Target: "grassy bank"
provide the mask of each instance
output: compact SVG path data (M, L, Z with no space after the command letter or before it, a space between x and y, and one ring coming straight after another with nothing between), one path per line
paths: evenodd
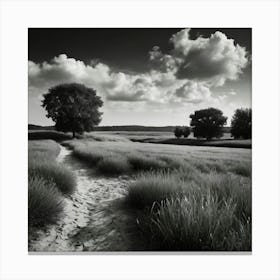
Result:
M28 145L29 151L28 155L29 159L28 164L28 221L30 228L34 227L38 227L57 222L63 210L63 195L72 193L75 188L75 178L70 171L56 162L56 158L59 153L60 149L58 144L51 140L42 140L38 141L29 141Z

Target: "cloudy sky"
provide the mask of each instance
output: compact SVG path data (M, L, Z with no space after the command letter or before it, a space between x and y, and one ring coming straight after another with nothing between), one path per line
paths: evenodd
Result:
M53 125L52 121L46 118L46 113L41 106L42 95L51 87L61 83L78 82L95 89L104 102L102 125L151 125L155 126L176 125L189 125L189 114L199 109L213 107L221 109L228 118L228 125L235 109L242 107L251 107L251 29L204 29L200 28L158 29L96 29L92 28L84 29L53 29L31 28L29 32L28 76L29 86L29 123L41 125Z

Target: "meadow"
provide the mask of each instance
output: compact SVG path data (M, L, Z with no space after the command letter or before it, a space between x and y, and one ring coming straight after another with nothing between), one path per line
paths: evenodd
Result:
M32 235L35 231L31 229L34 228L43 227L50 224L55 224L59 219L63 211L63 195L70 195L75 189L75 178L69 170L55 161L60 151L59 145L54 140L30 140L28 144L28 215L29 233Z
M68 140L63 143L73 150L73 156L87 164L94 171L95 176L101 176L114 177L122 175L132 176L133 180L128 188L123 202L128 209L133 211L136 216L135 225L139 232L144 245L143 250L192 251L251 251L251 150L247 149L170 145L131 142L127 136L114 133L91 133L82 139Z
M214 147L160 144L133 142L129 139L134 132L121 133L107 132L86 133L78 139L70 139L69 135L53 132L45 134L41 131L38 136L34 131L32 138L38 139L47 138L60 139L60 143L72 151L72 157L87 166L92 172L91 177L118 178L127 177L129 183L121 201L123 206L133 217L130 227L133 228L135 241L141 243L141 250L148 251L251 251L251 150L238 148ZM57 223L63 213L65 196L70 196L75 191L76 179L72 172L62 164L57 163L56 158L61 148L56 141L46 140L29 140L28 200L29 230L32 239L34 228L40 228ZM142 133L142 137L149 135L155 137L164 137L159 133ZM136 133L141 138L141 132Z

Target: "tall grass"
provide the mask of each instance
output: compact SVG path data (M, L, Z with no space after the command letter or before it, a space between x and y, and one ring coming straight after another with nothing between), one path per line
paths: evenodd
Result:
M32 176L32 175L28 177L28 222L29 226L33 227L44 226L48 224L52 224L57 222L63 210L63 203L62 198L54 183L50 180L43 179L37 176Z
M30 229L56 223L63 212L63 194L71 194L75 189L76 181L75 177L71 171L56 162L56 158L59 153L60 149L58 144L51 140L42 140L38 141L29 141L29 147L28 178L28 218ZM34 231L30 230L29 234L34 234Z
M167 167L167 163L155 157L153 158L143 155L137 153L133 153L128 155L128 160L132 167L134 171L141 171L158 170L163 169Z
M180 193L182 190L179 180L174 176L172 176L167 173L157 173L153 172L148 174L144 173L139 176L136 181L129 186L126 198L126 203L130 205L130 206L134 208L138 208L142 209L146 207L151 207L154 203L158 202L158 203L165 199L169 197L175 192Z
M172 197L161 203L159 209L151 215L151 223L150 228L152 240L152 246L158 250L165 250L202 251L247 251L251 250L251 224L249 219L245 222L238 219L235 213L237 207L234 200L225 200L219 201L217 197L211 193L205 195L197 193L196 195L188 195L181 197Z
M116 155L114 156L108 156L104 157L98 162L97 166L97 170L100 174L109 175L118 175L130 173L131 167L129 163L126 158L120 155Z
M126 202L131 208L142 209L139 219L141 231L143 231L146 241L149 250L193 250L197 251L218 250L244 250L246 251L251 249L251 190L249 181L244 181L240 176L232 175L222 175L215 172L207 174L196 171L194 176L190 177L184 174L184 170L180 170L181 173L174 174L164 173L153 173L141 175L136 182L131 184L128 190L126 198Z
M55 162L47 161L43 161L43 160L39 162L32 161L29 163L28 172L29 175L35 177L37 176L46 179L47 181L51 180L60 191L64 194L70 194L74 192L76 184L76 180L74 175L70 170L63 166L58 164Z
M154 171L175 170L184 169L188 170L192 169L204 173L216 172L221 174L230 173L249 177L251 173L250 162L247 157L242 163L239 158L243 155L244 151L239 151L233 154L223 148L212 148L213 150L197 147L179 147L163 145L158 145L136 143L121 141L112 141L104 139L96 141L89 138L79 140L66 141L64 144L69 146L73 151L73 155L86 163L93 168L97 168L99 162L107 162L113 168L102 168L98 171L102 174L102 170L105 171L103 175L110 176L110 170L112 171L112 175L116 175L119 171L113 167L118 167L117 160L119 158L119 165L124 166L122 173L126 173L131 174L146 171ZM125 164L127 160L129 165Z
M123 174L132 174L136 176L136 180L128 187L125 199L126 205L136 213L138 229L143 233L146 250L155 250L218 251L251 250L251 169L249 153L239 150L233 153L221 148L208 149L196 147L191 148L145 144L111 141L93 141L84 140L69 142L75 156L86 162L100 173L108 176ZM160 152L156 149L160 146Z

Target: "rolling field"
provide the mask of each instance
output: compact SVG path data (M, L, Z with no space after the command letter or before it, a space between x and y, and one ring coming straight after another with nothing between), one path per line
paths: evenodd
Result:
M29 141L29 206L30 228L54 224L60 221L66 194L74 203L71 211L75 211L76 219L84 220L74 204L88 205L87 223L78 235L72 235L79 245L85 231L95 245L87 248L89 240L82 244L85 250L138 250L151 251L251 251L251 150L239 148L176 145L133 142L128 139L135 133L94 132L87 133L80 139L63 140L63 147L51 140ZM61 148L68 149L70 158L65 162L56 163L55 159ZM165 137L163 133L137 133L138 137ZM106 247L98 243L104 234L111 245ZM75 187L75 179L71 171L76 174L78 182L77 191L73 194ZM102 229L98 238L95 232L103 221ZM103 232L116 232L116 238L108 236ZM114 200L119 201L120 209L114 209ZM110 216L97 214L108 211L111 209ZM86 191L85 186L89 192L80 196L80 190ZM119 225L114 225L122 216L123 220ZM80 164L84 165L83 169L75 169ZM123 237L121 242L111 241ZM41 210L35 211L38 204ZM75 221L71 224L75 229ZM72 243L72 251L76 248ZM98 215L98 220L92 220ZM101 206L102 212L97 211ZM72 220L71 216L65 218ZM109 229L105 224L110 224ZM129 227L129 233L125 232ZM58 232L64 232L63 228Z
M94 131L96 132L86 133L85 137L109 137L125 138L130 140L134 142L148 143L159 144L186 145L191 146L207 146L218 147L241 148L247 148L251 149L252 145L251 139L236 139L232 138L230 133L224 133L223 137L219 139L207 140L194 138L193 133L190 134L188 138L182 138L184 137L178 139L175 137L173 132L165 132L137 131Z
M66 141L65 145L73 149L73 156L84 162L95 172L96 176L113 176L128 175L135 179L128 187L124 200L129 210L134 209L137 223L145 250L218 251L251 251L251 150L247 149L183 146L128 142L126 139L118 141L113 137L102 134L102 140L86 139Z

